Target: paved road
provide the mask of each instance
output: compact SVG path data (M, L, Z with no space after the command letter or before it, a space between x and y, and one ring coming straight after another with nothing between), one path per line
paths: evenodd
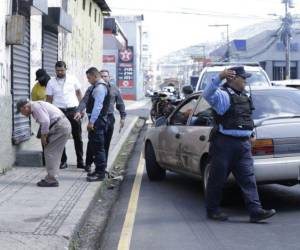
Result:
M178 250L193 250L198 249L205 250L226 249L230 250L283 249L300 249L299 235L300 231L300 186L284 187L277 185L269 185L261 186L259 190L265 208L275 208L279 213L266 223L254 224L248 223L248 216L243 204L242 198L238 190L232 189L226 193L224 210L231 216L229 222L214 222L206 219L203 194L200 182L192 179L168 172L166 180L159 182L150 182L144 172L142 181L132 234L130 248L132 250ZM108 226L102 241L101 250L111 250L118 249L120 237L137 168L142 147L142 135L131 158L128 173L121 190L120 199L115 206Z

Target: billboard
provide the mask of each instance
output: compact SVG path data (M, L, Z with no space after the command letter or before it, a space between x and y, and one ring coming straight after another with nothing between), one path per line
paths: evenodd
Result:
M134 59L134 53L133 48L134 47L130 46L125 49L121 50L119 50L118 69L118 84L119 88L133 88L134 86L134 63L133 65Z

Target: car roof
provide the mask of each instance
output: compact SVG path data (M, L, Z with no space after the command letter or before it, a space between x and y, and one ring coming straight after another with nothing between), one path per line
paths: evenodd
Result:
M229 68L233 66L234 65L228 65L226 66L210 66L205 68L204 70L208 72L220 72L224 70L225 68ZM261 67L259 66L244 66L245 71L256 72L257 72L261 70Z
M300 85L300 79L292 79L288 80L279 80L273 81L271 82L277 85L284 85L282 86L287 85Z

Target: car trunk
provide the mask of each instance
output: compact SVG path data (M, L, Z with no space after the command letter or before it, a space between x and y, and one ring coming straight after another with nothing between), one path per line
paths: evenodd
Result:
M297 118L288 119L284 119L268 120L263 122L260 126L256 127L256 137L258 142L270 139L269 141L272 141L272 149L266 154L273 154L274 157L282 157L285 155L293 155L300 154L300 119ZM262 156L264 151L260 151L263 153L257 154ZM266 146L266 144L263 145Z

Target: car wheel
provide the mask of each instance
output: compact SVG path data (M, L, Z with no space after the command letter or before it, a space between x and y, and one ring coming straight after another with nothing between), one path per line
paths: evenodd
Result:
M206 195L207 187L207 185L209 177L210 167L211 166L208 161L207 163L205 163L203 175L203 189L204 195Z
M159 181L164 179L166 175L166 170L160 167L156 160L156 159L153 147L151 143L147 142L146 144L145 155L146 169L148 177L151 181Z

